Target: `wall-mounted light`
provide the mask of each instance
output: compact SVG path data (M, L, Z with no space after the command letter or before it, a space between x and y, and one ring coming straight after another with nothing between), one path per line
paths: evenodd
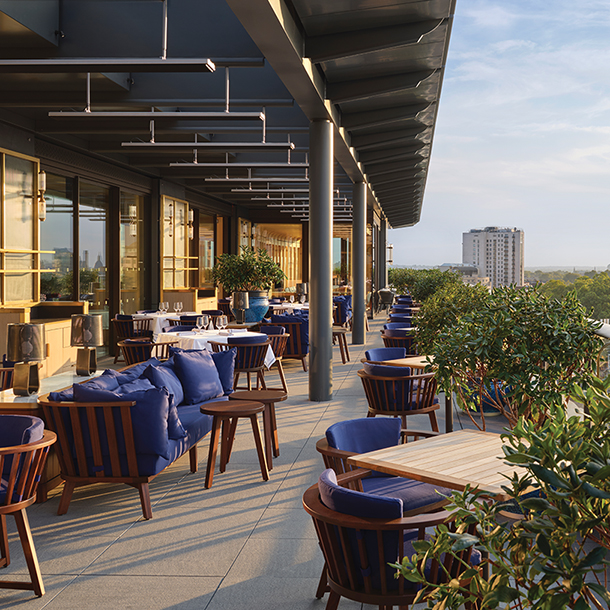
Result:
M387 263L389 264L393 264L393 248L394 248L393 244L387 244Z
M40 221L46 221L46 202L45 198L46 186L46 172L40 171L38 174L38 195L37 199L38 205L38 217Z
M189 238L190 240L194 239L194 211L193 209L189 209L188 214L188 232Z
M167 207L167 216L164 220L169 223L168 231L168 235L169 237L173 237L174 214L174 207L173 202L170 202Z
M134 204L130 204L128 208L129 212L130 229L129 229L131 237L137 237L137 206Z

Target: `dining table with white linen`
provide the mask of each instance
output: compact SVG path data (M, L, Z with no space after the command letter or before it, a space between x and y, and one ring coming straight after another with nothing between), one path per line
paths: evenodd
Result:
M185 349L206 349L213 352L212 347L209 343L211 341L227 344L230 337L237 337L247 335L248 337L255 336L259 337L262 343L268 339L267 334L238 329L232 329L231 331L225 330L210 330L178 332L170 332L160 333L156 340L160 342L168 342L178 339L180 348ZM265 358L265 367L270 368L275 361L275 356L271 347L269 345Z
M181 315L198 315L197 312L188 312L174 313L168 312L164 313L158 312L153 313L141 314L133 314L133 319L152 318L151 329L155 338L163 332L163 328L169 324L169 320L179 320Z
M285 302L280 304L272 303L270 304L270 308L272 308L274 314L293 314L299 311L309 311L309 303L295 303Z

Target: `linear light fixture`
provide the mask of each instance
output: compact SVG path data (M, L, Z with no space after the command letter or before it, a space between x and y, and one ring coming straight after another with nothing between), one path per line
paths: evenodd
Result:
M264 120L265 116L263 112L220 112L188 111L180 112L170 111L71 111L49 111L48 116L54 118L85 118L90 119L90 117L100 118L139 119L137 118L160 120L190 120L194 119L203 120Z
M304 168L309 168L309 163L268 162L256 162L216 163L180 162L174 162L169 164L170 167L197 167L220 168L224 168L228 169L233 168Z
M222 178L214 177L203 178L205 182L216 183L246 182L261 183L309 183L309 177L298 178L294 177L290 178L270 177L271 178L249 177L226 177Z
M83 58L39 59L0 59L0 73L92 73L115 72L214 72L216 68L215 62L207 58L168 58L164 59L158 58Z
M298 188L292 189L288 188L284 189L275 188L275 189L250 189L241 187L243 188L235 188L231 189L231 193L249 194L266 193L270 194L279 193L309 193L309 188L303 189Z
M295 146L293 142L122 142L121 147L136 149L142 152L154 152L154 149L176 148L177 149L202 149L216 151L241 151L254 152L294 150Z

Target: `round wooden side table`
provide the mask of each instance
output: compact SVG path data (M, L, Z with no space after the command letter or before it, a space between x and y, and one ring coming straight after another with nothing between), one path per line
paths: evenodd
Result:
M265 407L263 414L263 422L267 462L269 470L273 469L272 460L273 457L279 457L279 444L276 419L275 407L275 403L286 400L288 394L282 390L252 390L250 391L236 391L229 395L229 400L240 401L255 401L263 403Z
M263 447L257 415L264 412L266 408L262 402L248 401L242 400L240 401L219 401L205 404L200 407L202 413L213 416L213 421L211 433L208 460L205 481L205 488L209 489L212 485L219 439L222 423L222 435L221 450L220 473L225 471L231 451L238 419L242 417L249 417L251 424L263 480L269 480L269 473Z

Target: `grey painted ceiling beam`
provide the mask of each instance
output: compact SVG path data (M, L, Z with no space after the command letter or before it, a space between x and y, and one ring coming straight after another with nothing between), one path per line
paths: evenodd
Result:
M424 146L425 142L413 139L430 128L424 125L419 126L411 128L391 130L386 132L367 134L353 134L351 140L351 145L361 151L371 149L379 148L403 142L411 143L414 146Z
M401 24L392 26L347 32L338 32L307 38L305 46L305 55L315 63L351 57L374 51L415 44L419 42L425 35L432 33L444 20L428 20L414 23Z
M424 81L432 76L436 70L413 72L340 82L328 82L326 90L327 97L331 99L336 103L340 103L350 101L360 100L416 88Z
M401 161L395 161L397 162L385 163L382 166L372 165L367 173L367 177L375 177L375 184L377 184L377 176L385 175L390 173L401 172L407 177L407 172L413 172L413 169L409 167L408 163Z
M418 149L407 146L399 148L391 148L359 152L359 159L368 169L370 165L392 161L399 161L397 160L410 161L404 164L407 166L413 166L414 163L419 163L428 159L417 153Z

